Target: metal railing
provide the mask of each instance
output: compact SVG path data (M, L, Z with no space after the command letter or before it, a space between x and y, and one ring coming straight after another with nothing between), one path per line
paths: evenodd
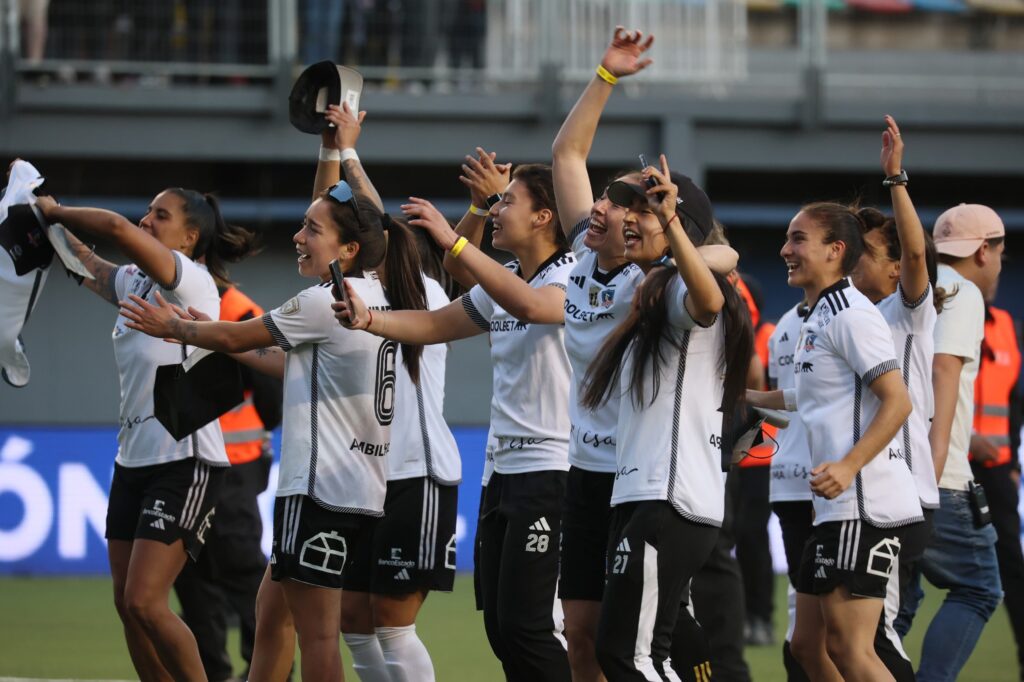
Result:
M271 79L304 63L327 59L358 67L369 81L393 86L406 82L436 83L535 82L546 69L555 69L563 80L588 79L616 24L650 28L657 34L656 67L642 74L642 80L665 82L732 81L746 74L746 5L740 0L421 0L64 0L50 5L44 48L33 47L31 20L19 29L18 0L0 0L0 14L6 18L6 40L0 37L0 48L23 74L62 81L136 82L205 81Z

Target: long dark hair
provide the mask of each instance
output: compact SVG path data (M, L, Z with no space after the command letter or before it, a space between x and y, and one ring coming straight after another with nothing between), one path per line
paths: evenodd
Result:
M620 379L622 360L627 352L632 352L634 361L629 383L631 398L636 406L643 406L645 397L645 370L647 362L653 363L652 402L660 391L660 372L666 360L665 342L681 347L669 334L668 311L665 294L671 282L679 275L675 267L659 267L646 277L636 291L630 313L612 332L602 345L584 380L582 404L589 409L595 409L607 401ZM721 312L725 329L725 353L726 367L723 399L720 408L726 419L730 419L736 404L743 398L746 378L753 346L753 337L748 310L735 289L724 276L712 272L726 301Z
M222 216L218 201L214 195L201 193L195 190L176 187L165 191L182 199L186 224L198 230L199 234L192 255L193 260L203 259L207 269L215 280L226 285L232 284L225 264L239 261L259 251L259 246L256 234L248 229L226 223Z
M569 246L567 238L560 225L553 184L552 170L550 166L542 164L524 164L516 167L511 176L512 180L517 180L523 184L531 198L533 211L548 209L552 215L552 220L549 226L553 241L560 250L568 250Z
M863 224L862 230L864 235L876 230L880 231L886 245L886 256L892 261L901 261L902 249L895 219L874 208L865 207L858 210L858 215L861 219ZM928 278L933 290L933 304L937 313L941 313L945 304L956 292L949 293L942 287L937 286L937 255L933 239L927 231L922 230L925 241L925 259Z
M464 288L444 269L443 260L446 253L425 230L409 228L419 254L423 273L439 283L450 301L456 299L464 293ZM399 219L392 219L393 222L399 222Z
M411 230L406 225L383 214L383 224L388 236L385 260L385 271L384 284L392 310L428 310L426 292L423 280L420 256ZM419 383L421 361L423 345L401 344L403 361L414 384Z

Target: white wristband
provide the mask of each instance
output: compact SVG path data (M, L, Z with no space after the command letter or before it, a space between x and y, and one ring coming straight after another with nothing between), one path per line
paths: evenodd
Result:
M319 161L340 161L342 158L342 152L337 149L332 149L321 146L319 150Z
M354 148L348 148L341 150L340 155L341 161L345 161L352 160L359 162L360 160L358 154Z
M796 388L783 389L783 394L785 406L785 409L789 411L797 411L797 407Z

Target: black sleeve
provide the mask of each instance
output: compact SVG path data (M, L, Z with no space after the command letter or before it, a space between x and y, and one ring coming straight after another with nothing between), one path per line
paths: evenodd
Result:
M242 368L248 372L248 376L244 378L248 387L252 388L253 402L254 406L266 430L270 431L279 426L282 420L283 388L283 380L253 371L248 368Z

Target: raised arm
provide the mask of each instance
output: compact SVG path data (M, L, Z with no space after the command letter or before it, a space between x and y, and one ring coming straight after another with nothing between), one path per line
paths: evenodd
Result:
M115 286L115 279L118 266L97 256L95 252L95 247L89 247L68 231L67 238L74 254L83 264L89 272L93 275L94 279L84 279L81 284L111 304L116 306L118 303Z
M670 179L670 172L666 158L663 153L660 157L660 170L650 166L643 170L643 179L653 178L656 184L647 190L649 200L661 223L671 246L677 269L687 288L685 303L688 312L695 321L703 325L711 324L725 304L725 299L711 270L687 235L676 211L678 188Z
M365 111L359 112L358 116L351 111L347 103L343 103L341 107L331 104L325 116L335 126L323 132L321 146L327 153L321 153L314 183L313 200L317 198L321 192L337 183L343 176L359 199L370 201L380 212L384 212L383 203L376 189L370 181L355 151L357 142L361 132L361 125L366 115ZM338 159L329 158L325 161L324 156L334 157L330 150L337 151Z
M909 195L906 184L892 184L890 188L891 198L901 248L900 283L904 298L911 302L918 301L924 294L929 284L925 253L926 253L924 230ZM891 116L885 115L887 130L882 133L881 164L887 178L900 175L902 169L904 143L895 120Z
M552 146L552 167L554 188L561 226L568 236L579 221L588 216L594 203L594 198L586 164L600 118L617 79L636 73L651 63L651 58L641 58L653 43L653 35L644 40L642 31L629 32L619 25L600 63L606 75L595 74L564 122Z
M496 164L496 152L488 152L480 147L476 147L477 157L467 155L461 169L463 174L458 179L469 188L471 197L470 206L456 227L456 234L467 239L475 248L480 248L483 238L487 218L489 213L488 198L501 193L509 183L511 168L511 163ZM442 263L446 271L467 290L478 283L474 275L465 268L463 264L446 252Z
M276 345L273 338L260 317L239 322L192 320L183 320L172 306L157 291L154 305L135 295L129 295L129 301L120 301L121 314L128 319L128 327L158 338L175 339L186 344L215 351L233 354Z
M879 409L860 439L842 459L832 462L825 462L812 470L811 488L814 493L829 499L836 497L849 487L858 472L883 450L903 425L912 410L910 398L899 371L894 369L876 378L870 385L871 390L881 402Z
M348 290L348 302L338 301L331 304L339 323L348 328L368 331L376 335L403 343L426 345L448 342L481 334L487 331L470 317L460 299L440 309L429 311L402 310L398 311L370 311L347 280L344 284Z
M473 245L467 244L459 251L458 260L496 302L517 319L525 323L558 324L564 322L564 309L565 291L559 287L549 286L534 288L514 273L495 261ZM403 211L410 217L409 224L424 228L438 244L450 254L459 237L433 205L424 199L410 198L410 203L402 206Z
M116 244L120 251L162 287L169 288L174 282L178 270L173 252L151 234L135 225L119 214L107 210L94 208L74 208L61 206L50 196L37 197L37 205L49 223L61 223L70 230L81 230L94 236L111 240ZM157 215L165 209L157 207Z

